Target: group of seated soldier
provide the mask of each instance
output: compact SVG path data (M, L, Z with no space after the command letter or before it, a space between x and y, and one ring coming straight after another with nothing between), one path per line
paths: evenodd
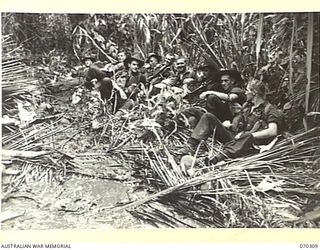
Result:
M233 69L227 70L220 70L215 64L205 63L194 70L187 66L187 59L183 57L176 58L168 53L162 63L161 56L155 53L150 53L145 61L138 55L130 55L120 52L117 63L103 68L95 66L93 58L87 56L82 59L87 68L86 77L86 86L100 90L102 100L109 100L114 107L116 116L121 116L123 110L131 110L137 102L137 97L143 88L148 95L154 95L160 92L162 85L180 88L182 96L192 104L182 110L182 115L188 120L187 125L193 130L187 146L181 150L180 154L194 154L200 142L214 136L215 139L224 145L222 152L210 159L210 163L214 164L227 158L234 158L245 155L253 149L254 145L269 142L279 134L282 118L282 114L277 108L266 100L267 84L260 80L251 80L245 88L243 79L238 71Z
M161 56L154 53L149 54L145 62L139 55L127 55L123 58L119 52L119 62L113 66L108 65L104 67L98 67L94 62L94 58L91 56L84 56L83 61L87 69L85 75L86 81L85 85L87 88L100 90L101 98L103 101L109 100L112 104L116 106L114 110L125 109L129 109L131 108L136 97L142 86L151 96L159 93L162 85L160 83L173 87L181 87L184 91L184 95L189 94L188 86L196 81L196 77L195 72L187 67L187 60L184 58L178 58L175 63L175 57L170 54L166 55L164 62L161 62Z

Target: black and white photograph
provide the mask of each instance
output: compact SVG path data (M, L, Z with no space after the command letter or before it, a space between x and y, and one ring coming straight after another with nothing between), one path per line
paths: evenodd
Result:
M104 229L197 228L320 228L320 151L319 12L157 13L64 13L1 12L1 21L2 156L1 173L1 230Z

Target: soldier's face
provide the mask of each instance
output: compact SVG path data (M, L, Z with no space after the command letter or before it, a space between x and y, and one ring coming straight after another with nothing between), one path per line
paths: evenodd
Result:
M185 60L181 59L178 59L176 63L176 68L178 71L179 72L184 72L186 69L186 64Z
M258 91L254 89L252 89L251 93L252 97L252 101L255 103L260 102L258 101L264 99L263 96L259 95Z
M201 69L200 71L197 71L197 80L199 81L203 81L204 79L204 73Z
M126 83L127 77L126 75L121 75L118 79L117 81L118 85L122 88L124 88Z
M155 67L159 62L158 62L157 58L153 57L151 57L149 61L149 62L151 66L151 67Z
M122 52L118 54L118 59L121 63L122 62L125 60L126 56L124 52Z
M233 86L234 82L235 82L233 78L232 78L228 75L222 75L221 78L221 82L223 89L227 91L228 90Z
M246 93L247 101L251 101L255 103L261 99L265 99L265 89L260 86L260 88L256 85L258 82L258 80L253 80L249 82L246 89Z
M133 60L130 64L129 62L129 67L132 72L138 72L139 68L139 63L137 61Z
M201 72L203 72L203 77L204 79L208 79L209 77L209 73L211 72L207 69L205 69Z
M84 62L85 66L88 67L93 63L91 59L86 59Z
M174 57L169 55L168 54L165 58L165 62L167 65L171 65L173 63L174 59Z

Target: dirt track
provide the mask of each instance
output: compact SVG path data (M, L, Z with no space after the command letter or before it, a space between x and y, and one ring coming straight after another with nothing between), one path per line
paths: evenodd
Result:
M109 208L121 203L130 201L138 193L133 191L135 181L131 176L130 170L117 162L117 156L107 157L103 156L95 157L74 157L74 163L81 167L84 173L91 173L92 177L80 173L70 174L64 177L55 176L50 180L43 179L39 181L33 181L31 176L16 191L5 196L2 202L2 211L16 214L18 217L2 222L2 229L66 229L79 228L83 229L116 228L135 228L148 226L133 217L125 211L115 214L110 213ZM52 138L48 138L47 141L54 140L54 147L68 154L102 152L106 146L103 140L97 141L96 138L101 131L97 132L81 127L81 124L75 124L73 117L81 115L74 113L76 109L71 103L71 96L79 82L75 78L72 82L65 82L55 89L52 95L48 100L53 105L56 112L64 114L54 128L69 128L57 134ZM3 184L10 182L10 176L4 175ZM102 176L102 178L95 177Z

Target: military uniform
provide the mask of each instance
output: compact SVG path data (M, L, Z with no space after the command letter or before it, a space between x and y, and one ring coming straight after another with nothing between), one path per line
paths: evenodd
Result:
M85 74L85 78L86 82L85 83L85 87L92 89L94 85L91 81L94 79L98 79L96 80L100 83L99 90L101 95L101 99L105 101L109 99L111 96L113 88L112 81L108 76L107 72L102 71L97 65L93 64L86 70Z
M270 123L275 123L278 125L278 129L281 128L283 114L273 105L266 101L255 108L253 105L245 106L243 113L243 122L241 131L245 133L238 139L234 139L235 134L224 127L219 119L214 115L210 113L206 113L203 115L192 133L190 141L191 146L194 147L202 140L204 140L214 135L215 139L224 144L223 152L217 156L215 160L221 160L227 157L234 158L238 157L250 152L253 144L264 144L269 142L275 138L260 139L258 140L253 138L252 133L261 130L266 129Z
M151 79L151 81L153 77L162 67L162 65L160 64L158 64L154 67L149 66L149 67L144 69L144 71L140 71L144 74L145 74L147 79Z
M228 120L232 121L233 127L232 125L232 130L234 130L242 123L243 117L241 113L241 106L244 102L246 97L243 89L237 87L233 88L226 94L231 94L233 93L238 95L237 100L233 102L229 101L224 101L219 98L215 95L210 95L207 99L206 104L198 103L202 106L205 106L206 111L214 115L218 119L223 122L223 121ZM186 109L181 113L189 119L191 117L191 126L196 125L197 123L205 112L203 108L193 108L195 107ZM222 88L221 83L215 83L212 81L207 87L208 90L216 91L226 93Z
M184 80L189 78L196 79L196 75L195 72L190 69L186 69L186 71L182 73L177 72L175 76L174 77L174 81L173 86L177 87L182 88L182 87L184 84Z
M124 64L123 62L119 62L115 64L110 67L109 72L112 72L112 76L114 76L114 78L118 78L120 75L122 70L123 71L125 68Z
M258 131L264 129L268 128L268 123L275 123L278 125L278 129L281 129L283 124L283 113L279 110L278 110L276 106L269 103L269 102L265 101L265 102L256 107L249 103L245 103L242 113L243 113L243 126L241 130L246 132L253 133ZM273 138L269 138L261 140L263 139L258 140L258 144L265 144L271 142Z
M161 81L174 76L174 72L173 67L172 65L163 64L159 64L154 68L149 70L147 76L147 81L151 83L150 84L154 85L161 82Z
M147 81L145 75L139 72L135 73L131 72L133 73L128 73L126 81L124 88L124 92L127 96L128 99L125 100L120 97L119 93L116 93L118 102L117 100L116 111L120 108L123 110L130 110L134 105L135 100L136 102L138 92L140 91L140 83L146 85Z
M205 79L205 80L197 82L188 87L190 91L190 93L184 98L186 99L190 102L189 103L195 104L199 106L204 107L206 106L205 100L201 99L199 99L199 96L202 92L207 91L213 91L222 92L224 91L222 87L221 83L214 81L216 80L210 79Z
M218 97L215 95L211 95L207 97L206 108L207 111L215 115L220 121L231 120L237 115L239 114L239 105L242 105L246 100L245 92L246 91L241 88L237 87L234 87L229 90L225 91L219 91L221 92L229 95L231 94L235 94L239 97L234 101L226 101L222 100Z

